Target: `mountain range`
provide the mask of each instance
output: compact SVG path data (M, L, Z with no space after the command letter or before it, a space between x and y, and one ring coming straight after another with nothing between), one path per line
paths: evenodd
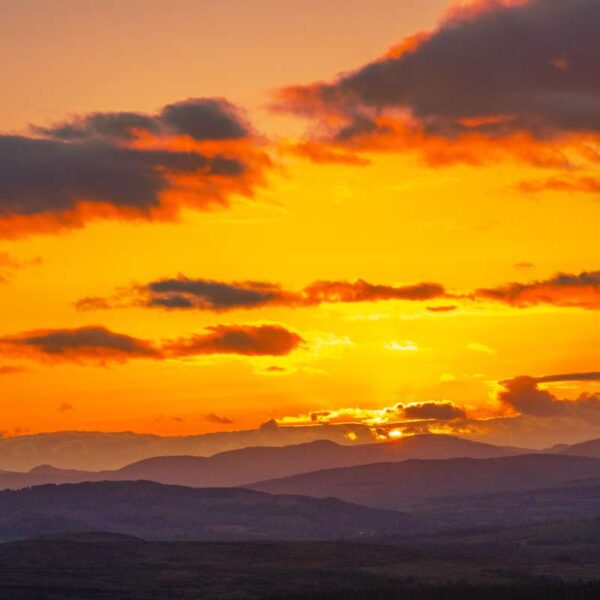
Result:
M262 480L278 478L329 468L348 467L380 462L393 462L411 459L440 459L461 457L488 458L516 455L527 450L495 446L445 435L431 435L427 434L408 437L388 443L361 444L353 446L340 445L328 440L320 440L302 444L277 447L250 447L216 454L210 457L184 456L163 456L146 459L116 470L96 471L58 469L49 465L41 465L27 472L0 472L0 489L14 489L51 483L74 483L86 481L100 481L149 480L167 484L197 487L227 487L247 485Z

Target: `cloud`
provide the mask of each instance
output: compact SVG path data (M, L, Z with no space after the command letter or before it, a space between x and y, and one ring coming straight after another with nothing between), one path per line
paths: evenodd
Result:
M286 87L277 93L274 102L275 109L311 119L318 124L318 139L354 150L419 150L430 163L440 164L457 161L477 164L496 160L499 154L509 153L535 164L563 166L571 162L561 144L577 143L584 136L596 136L600 131L600 86L598 82L596 59L600 50L597 25L600 20L600 4L595 0L531 0L525 3L506 0L485 0L451 11L435 30L414 35L378 59L330 82ZM596 160L598 153L582 141L579 145L580 155Z
M256 136L231 104L221 99L194 99L167 106L155 115L136 113L93 113L47 128L33 127L31 136L0 135L0 235L8 236L36 230L49 231L64 227L78 227L93 219L108 218L153 220L174 218L183 206L203 210L228 205L231 193L250 195L262 180L263 172L268 163Z
M364 303L396 300L400 301L423 302L434 300L493 301L520 308L542 305L591 309L600 309L600 271L589 271L576 274L558 273L544 280L536 280L525 283L512 282L491 288L479 288L469 293L450 293L441 284L433 282L423 282L411 285L389 285L373 284L361 279L353 281L335 280L316 281L299 290L287 290L277 283L261 281L239 281L229 282L198 278L194 279L183 276L159 279L127 288L121 288L111 297L84 297L73 303L78 310L99 310L132 306L170 310L196 310L214 312L280 306L296 308L341 303ZM424 307L430 313L448 313L457 310L458 306L454 304L441 304ZM488 351L480 344L470 344L470 349L477 351Z
M196 141L211 141L234 140L250 136L253 132L236 107L224 99L216 98L193 98L165 106L155 115L134 112L92 113L47 128L34 126L32 131L47 137L67 141L94 139L134 140L140 132L163 136L187 136Z
M383 428L382 432L392 428L402 428L414 425L416 421L429 421L444 422L467 418L466 411L461 407L449 401L429 401L423 402L399 403L393 406L379 409L354 407L350 408L325 409L313 411L294 417L285 417L278 420L281 424L299 425L316 423L325 424L358 423L371 427L373 431Z
M278 325L247 326L243 325L219 325L206 328L204 333L168 342L162 346L166 356L173 357L182 357L199 355L222 354L234 354L250 356L282 356L288 354L304 342L300 335Z
M322 281L316 282L305 288L305 292L311 303L332 302L369 302L383 300L399 300L422 301L445 296L445 290L440 284L431 282L423 282L415 285L399 286L394 286L371 284L361 279L355 282L337 281Z
M483 288L477 290L472 294L472 298L496 301L520 308L538 305L551 305L563 307L576 307L590 309L600 309L600 270L575 274L558 273L549 279L520 283L513 282L496 288Z
M63 413L68 412L74 410L74 406L70 403L66 402L64 402L56 409L60 412Z
M457 419L466 419L466 412L460 407L451 402L424 402L422 403L413 403L405 405L397 405L402 412L404 417L408 419L440 420L441 421Z
M538 377L534 379L538 383L561 382L576 381L580 382L587 381L600 381L600 372L584 372L580 373L572 373L553 375Z
M160 351L149 342L126 335L113 332L101 326L88 326L75 329L60 329L38 330L0 338L0 353L6 356L36 360L48 363L70 362L83 363L93 363L124 362L133 358L160 358Z
M253 308L271 304L276 304L288 302L293 303L295 299L292 294L286 294L279 285L252 281L228 283L216 281L199 279L194 280L183 277L175 279L164 279L151 282L146 286L144 291L148 294L147 305L157 307L182 309L191 308L216 311L227 310L238 308Z
M249 309L267 306L286 306L290 307L315 306L326 303L352 303L391 300L422 301L446 297L445 289L438 283L424 282L413 285L400 286L372 284L360 279L354 282L344 281L317 281L298 291L290 291L275 283L255 281L227 282L204 279L194 279L180 276L176 278L159 279L143 285L134 286L125 297L120 293L113 298L88 297L78 300L75 304L76 308L83 310L103 309L131 304L146 307L179 310L201 310L218 312L239 309Z
M440 305L436 306L427 306L426 309L430 312L439 313L443 313L452 312L456 310L458 306L452 305Z
M232 354L248 356L280 356L288 354L303 342L301 336L278 325L218 325L207 328L201 333L156 344L152 342L112 331L102 326L89 326L73 329L56 329L32 331L10 336L0 337L0 355L52 364L69 362L83 364L95 364L122 363L134 359L146 359L163 360L174 358L219 354Z
M383 441L403 435L428 434L426 433L457 435L499 444L543 447L561 441L571 444L600 434L600 394L583 393L575 400L561 399L550 391L540 388L540 384L568 381L581 381L600 382L600 372L584 372L549 375L541 377L520 376L501 382L497 398L500 403L483 412L481 408L475 413L464 407L449 401L433 401L402 403L378 409L359 407L315 410L307 414L278 418L280 424L294 426L348 424L359 424L369 429L374 439Z
M532 194L550 191L559 192L584 193L596 195L600 194L600 178L591 176L559 176L543 179L521 181L517 186L518 190L525 193Z
M521 376L501 382L504 389L499 392L498 397L500 401L520 414L541 417L564 417L577 418L600 423L600 396L593 394L582 394L576 401L559 399L550 391L539 388L539 383L567 381L600 381L600 373L589 373L587 374L576 374L556 375L538 378L527 376Z
M205 415L205 420L211 423L216 424L233 424L234 422L233 420L223 416L219 416L213 412Z

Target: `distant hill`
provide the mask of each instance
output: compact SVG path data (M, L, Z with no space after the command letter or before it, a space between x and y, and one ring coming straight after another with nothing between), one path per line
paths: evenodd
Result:
M13 471L25 471L42 464L49 464L62 469L77 469L91 471L118 469L133 462L156 456L179 455L210 456L220 452L255 446L280 446L303 443L324 439L331 440L343 444L351 444L346 436L351 433L358 443L369 443L374 440L369 427L361 424L323 424L301 427L278 426L272 419L256 429L220 432L183 436L162 436L129 432L101 432L67 431L8 437L0 437L0 470Z
M573 456L584 456L600 458L600 439L594 439L562 448L559 453Z
M412 517L396 512L380 510L349 504L337 499L318 499L289 496L280 497L244 489L197 489L140 481L136 482L105 482L42 486L15 491L0 492L0 538L18 538L79 531L106 531L149 539L192 540L260 540L279 539L286 540L356 538L371 538L391 531L402 532L413 523Z
M166 456L152 458L137 462L118 470L95 472L56 469L49 466L40 466L26 473L0 473L0 489L13 489L49 483L74 483L86 481L115 480L149 480L162 483L195 487L227 487L245 485L261 480L284 477L327 468L346 467L381 462L400 461L409 459L448 458L464 457L481 458L500 457L519 453L519 449L498 447L446 435L417 435L386 443L345 446L326 440L280 447L252 447L220 453L210 457L182 456Z
M448 496L460 496L498 492L524 490L556 485L579 479L592 479L600 477L600 460L586 457L545 454L528 454L501 458L485 459L411 460L398 463L382 463L346 468L325 470L252 484L251 489L277 494L296 494L315 497L336 497L347 501L380 508L404 509L410 504L424 499Z

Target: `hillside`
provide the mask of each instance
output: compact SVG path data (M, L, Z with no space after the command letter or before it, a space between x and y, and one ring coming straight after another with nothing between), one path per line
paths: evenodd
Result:
M463 496L496 492L525 490L557 485L580 479L600 478L600 461L592 458L560 455L530 454L502 458L484 459L412 460L399 463L383 463L339 469L332 469L251 484L251 489L277 494L296 494L315 497L337 497L347 501L381 508L404 509L412 503L431 498L450 496Z
M106 482L43 486L15 491L0 492L0 537L5 539L68 532L101 530L151 539L235 540L368 538L392 531L403 532L414 520L403 514L352 505L336 499L323 500L290 496L279 497L244 489L197 489L140 481L136 482Z

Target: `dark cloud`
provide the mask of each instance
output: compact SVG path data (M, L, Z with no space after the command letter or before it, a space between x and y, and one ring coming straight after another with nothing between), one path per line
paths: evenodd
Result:
M142 150L116 147L101 143L67 143L54 140L27 138L15 136L0 136L0 217L17 216L30 216L48 213L60 213L73 210L79 202L102 203L143 214L160 206L160 194L171 186L168 174L203 172L208 176L238 177L243 171L243 165L235 160L227 160L221 157L209 158L196 153L159 150Z
M217 311L238 308L252 308L282 302L287 296L278 285L260 282L247 282L229 283L200 279L194 280L182 277L175 279L164 279L151 282L145 287L149 295L148 305L169 308L192 308Z
M399 404L397 408L404 418L413 419L439 420L441 421L466 418L466 414L464 410L451 402L424 402L423 403Z
M65 141L78 141L96 138L104 138L120 140L133 140L140 131L160 136L177 135L187 136L197 141L219 140L234 140L251 136L253 132L236 107L224 99L216 98L190 99L165 106L160 112L154 115L130 112L92 113L48 128L36 127L32 128L35 133L52 138Z
M131 289L128 300L119 294L112 300L108 298L83 298L75 303L76 308L82 310L118 307L129 304L179 310L193 309L217 312L238 309L249 309L267 306L286 306L290 307L315 306L325 303L340 303L371 302L387 300L423 301L447 296L441 284L426 282L404 286L377 285L361 280L353 281L318 281L298 291L285 290L279 284L259 281L227 282L203 279L192 279L181 276L173 279L160 279ZM451 310L445 306L443 310Z
M50 363L61 362L91 362L95 363L124 362L133 358L160 358L160 351L149 342L126 335L113 332L101 326L89 326L76 329L61 329L32 331L12 336L7 336L0 338L0 353L10 356L28 358Z
M588 373L586 374L576 374L556 375L538 378L527 376L520 376L502 382L503 390L499 392L498 397L501 402L515 410L518 414L539 417L569 417L600 422L600 396L593 394L581 394L577 400L561 400L549 391L539 388L539 383L550 382L591 380L592 381L600 381L600 373Z
M134 359L153 359L157 360L211 354L266 355L279 356L288 354L304 341L301 337L279 325L246 326L242 325L218 325L209 327L202 333L157 344L127 335L113 332L102 326L90 326L73 329L38 330L0 338L0 355L33 360L50 364L68 362L87 364L103 364L124 362Z
M205 420L211 423L216 424L233 424L234 422L232 419L222 416L217 415L217 414L213 412L205 415Z
M205 332L165 343L163 347L166 356L177 357L218 354L234 354L250 356L280 356L288 354L304 342L301 336L279 325L264 325L256 326L234 325L218 325L205 328Z
M597 31L600 20L600 4L595 0L531 0L527 2L492 0L454 12L434 31L411 38L380 59L341 76L335 82L291 87L279 91L274 108L318 120L320 131L327 130L329 141L346 144L363 140L366 148L404 149L424 145L427 140L449 144L462 137L497 140L525 133L533 139L546 141L576 134L600 133L600 79L597 75L597 63L600 56L600 38ZM522 138L510 150L534 162L550 160L524 148L526 140ZM455 160L480 161L474 152L456 152ZM558 154L553 162L568 162L567 156ZM429 147L432 154L446 151L438 147Z
M74 410L74 406L70 403L66 402L64 402L56 409L60 412L63 413L68 412Z
M218 205L226 205L232 193L250 195L262 179L262 174L268 162L255 137L230 104L220 100L188 100L167 106L156 116L133 113L95 113L52 128L35 128L35 136L0 135L0 235L17 235L20 231L80 226L92 218L166 219L174 217L183 205L206 210ZM188 143L179 142L175 135L184 136ZM140 132L145 132L147 139L139 139Z
M600 271L593 271L576 274L559 273L548 279L535 281L527 283L511 283L495 288L484 288L476 290L472 295L473 298L501 302L518 307L524 307L538 305L551 305L565 307L577 307L589 309L600 309Z
M576 381L580 382L589 381L600 381L600 372L582 372L580 373L571 373L545 376L534 378L537 383L563 382Z
M166 106L160 114L160 119L167 128L182 135L187 135L196 140L226 140L237 139L249 136L251 131L235 107L224 99L191 99Z
M371 284L361 279L354 282L340 281L322 281L316 282L305 288L305 293L312 303L331 302L365 302L383 300L399 300L422 301L445 296L444 287L437 283L425 282L414 285L402 286L392 286Z

